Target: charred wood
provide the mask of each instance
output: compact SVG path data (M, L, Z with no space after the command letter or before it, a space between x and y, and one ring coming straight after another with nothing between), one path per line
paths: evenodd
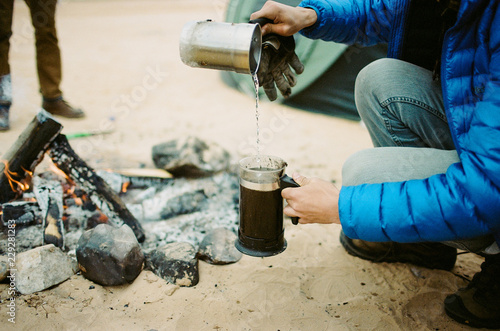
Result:
M159 187L164 187L164 186L173 182L173 178L164 178L144 177L140 177L124 176L124 177L130 184L130 188L140 188L142 189L154 186Z
M51 143L62 129L62 125L55 120L49 113L42 109L20 135L16 141L6 153L1 157L0 170L0 203L8 202L16 198L22 194L24 188L23 183L34 170L37 165L41 162L45 153L48 149Z
M2 211L1 219L2 219L1 225L5 227L8 225L9 221L14 223L17 227L21 227L33 225L42 222L42 212L37 202L29 201L15 201L11 202L5 203L1 205Z
M119 226L125 223L132 229L139 242L143 242L145 238L144 232L141 225L138 221L127 208L116 192L88 165L74 152L65 136L61 134L51 144L49 154L52 160L56 165L62 171L85 191L89 197L105 215L109 217L110 223L114 225Z
M44 218L44 244L53 244L58 247L63 248L64 246L64 224L62 218L62 209L59 208L58 198L53 195L49 195L49 200L47 212Z
M43 237L44 238L43 242L47 244L52 244L60 248L64 248L64 234L63 211L63 191L61 183L56 180L45 180L39 177L35 177L33 180L33 190L38 203L42 211L44 232Z
M165 185L173 182L173 176L165 170L161 169L122 169L114 171L121 176L126 183L129 183L129 188L147 188L153 186L162 187Z
M124 170L112 170L114 171L100 170L96 173L105 180L113 189L116 193L124 193L128 189L143 189L151 187L163 187L172 183L174 180L168 172L160 169L154 170L156 169L128 169Z

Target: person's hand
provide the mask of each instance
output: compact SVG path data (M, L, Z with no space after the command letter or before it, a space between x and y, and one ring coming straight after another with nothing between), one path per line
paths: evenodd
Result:
M307 178L298 174L293 174L293 179L302 187L296 188L287 188L282 191L282 197L287 200L288 205L284 209L284 213L291 217L299 217L299 223L303 224L310 223L321 223L326 224L335 223L340 224L338 208L339 190L330 182L317 178Z
M307 8L294 7L268 0L260 10L254 13L250 17L251 21L261 18L268 18L271 22L261 26L263 37L263 46L261 58L257 75L260 84L271 102L277 99L276 85L282 95L286 98L291 95L291 87L295 86L297 81L295 75L303 73L304 67L295 53L295 42L292 35L300 30L315 23L317 19L316 13L313 9Z
M257 74L259 85L262 86L269 100L273 101L277 99L276 85L282 95L286 98L290 96L292 91L292 87L296 85L297 80L291 69L292 67L296 74L303 73L304 67L295 52L295 42L292 36L284 37L274 34L268 34L263 37L262 51L261 58Z
M263 17L273 20L273 24L267 24L262 27L262 34L265 35L272 33L284 36L291 36L301 30L314 24L317 19L316 11L310 8L294 7L268 0L260 10L251 14L250 18L251 20Z

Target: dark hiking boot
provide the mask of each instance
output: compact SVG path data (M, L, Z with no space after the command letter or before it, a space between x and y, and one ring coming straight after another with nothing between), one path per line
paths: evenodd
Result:
M459 322L474 327L479 328L500 329L500 254L487 256L484 263L481 266L481 272L475 274L472 280L467 287L459 290L445 299L444 304L447 315Z
M81 118L85 117L85 113L80 109L74 108L67 102L61 97L57 99L52 100L48 99L44 99L41 107L51 114L68 118Z
M0 131L6 131L10 129L9 120L9 112L10 106L4 105L0 105Z
M439 269L449 271L454 267L456 261L457 253L457 249L438 243L417 243L405 244L393 242L370 242L357 239L350 239L341 230L340 237L340 242L349 254L360 258L374 262L395 262L408 263L432 269Z

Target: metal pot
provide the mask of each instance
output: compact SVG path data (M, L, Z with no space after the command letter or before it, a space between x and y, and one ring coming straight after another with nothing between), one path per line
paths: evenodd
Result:
M260 61L262 46L262 38L260 25L255 23L237 23L215 22L211 20L204 21L192 21L185 24L180 37L180 57L185 64L192 67L206 68L231 71L247 74L256 74Z

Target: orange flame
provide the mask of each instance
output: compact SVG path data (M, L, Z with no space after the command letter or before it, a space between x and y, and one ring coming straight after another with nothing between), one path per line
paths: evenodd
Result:
M10 170L8 162L5 160L1 160L0 162L1 162L5 165L4 172L4 173L8 180L11 188L14 192L18 192L18 190L23 191L25 191L29 189L29 184L27 184L23 179L23 182L14 179L13 176L19 176L18 174ZM30 179L33 173L32 172L27 170L22 167L23 171L27 173ZM15 188L14 185L18 185Z
M56 165L56 164L52 163L49 165L49 169L54 173L66 179L66 180L69 185L68 189L64 192L68 195L72 195L73 194L75 189L76 189L76 185L74 181L62 170Z
M122 185L121 193L122 191L122 193L126 193L128 189L129 185L130 187L131 182L124 182Z
M59 168L53 163L52 162L49 166L50 170L56 174L61 176L69 180L71 179L66 175L66 173Z

